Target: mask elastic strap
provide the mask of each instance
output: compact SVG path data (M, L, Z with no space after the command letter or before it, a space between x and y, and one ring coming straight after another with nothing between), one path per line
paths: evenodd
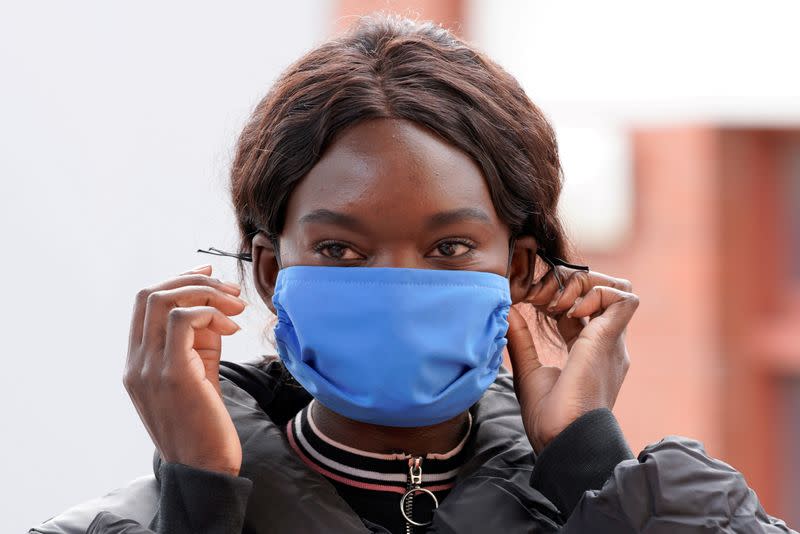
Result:
M589 266L569 263L559 258L549 256L542 247L537 247L536 255L540 256L550 267L558 284L560 289L563 290L564 286L560 275L556 266L558 265L577 270L589 272L590 270ZM509 256L506 274L507 279L510 275L511 266L516 240L516 235L512 235L509 241Z
M589 272L590 270L589 266L569 263L559 258L547 255L543 249L537 249L536 254L540 256L550 267L557 282L560 290L564 290L564 286L556 266L558 265L577 270Z
M214 247L210 247L207 250L199 249L196 252L204 253L221 256L232 257L245 261L252 262L252 254L248 253L234 253L226 252ZM270 236L270 240L274 247L276 260L278 264L279 269L282 268L280 259L279 242L277 236Z
M247 253L232 253L223 251L214 247L210 247L207 250L199 249L195 252L200 252L214 255L232 257L239 259L243 261L247 261L252 262L252 258L251 254Z
M516 240L516 236L512 235L509 240L509 251L507 268L505 276L507 278L511 277L510 276L511 267Z
M280 254L279 241L278 236L274 235L270 235L270 241L272 242L274 250L276 261L278 265L279 269L282 269Z

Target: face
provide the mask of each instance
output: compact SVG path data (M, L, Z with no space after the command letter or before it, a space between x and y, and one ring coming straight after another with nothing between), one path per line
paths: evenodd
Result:
M480 167L466 154L415 123L396 119L375 119L354 125L338 136L320 160L294 190L288 202L284 227L279 243L281 265L392 267L483 271L510 277L513 301L518 301L532 282L536 242L527 237L518 239L509 271L509 227L498 218ZM253 241L254 276L258 292L274 313L271 300L279 268L274 249L266 236L260 232Z

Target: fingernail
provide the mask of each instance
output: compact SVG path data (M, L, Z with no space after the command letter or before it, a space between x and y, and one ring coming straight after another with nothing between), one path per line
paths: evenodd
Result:
M190 270L192 272L202 270L206 268L212 266L209 264L203 264L195 267Z
M222 281L223 284L236 289L241 289L241 287L239 283L228 281Z
M531 286L531 288L529 296L530 298L534 298L537 296L541 289L543 285L541 282L537 282Z
M551 311L555 309L556 305L559 300L561 296L562 290L557 290L556 294L547 307L548 311Z
M571 318L574 311L580 303L582 301L582 297L580 297L576 299L571 308L567 311L566 316L570 318Z

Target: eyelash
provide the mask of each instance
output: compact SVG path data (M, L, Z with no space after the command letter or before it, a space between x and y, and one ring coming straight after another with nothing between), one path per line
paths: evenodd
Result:
M352 246L345 242L332 240L326 240L313 245L312 250L316 253L321 254L323 250L327 248L335 245L340 246L347 249L354 250ZM354 261L352 260L340 260L336 258L329 257L322 254L325 258L330 260L337 261Z
M453 259L460 259L469 257L473 254L477 246L473 241L462 238L450 238L439 242L433 247L436 249L445 244L460 244L469 248L468 251L455 257L447 256L436 256L436 258ZM322 251L327 248L335 245L355 251L351 245L345 242L332 240L325 240L314 245L312 249L315 253L323 255L326 259L337 261L356 261L354 260L341 260L324 255Z
M436 249L445 244L462 244L470 249L466 252L454 257L442 255L436 258L445 258L460 259L467 258L473 254L477 245L472 241L467 239L461 238L450 238L441 241L437 243L433 248Z

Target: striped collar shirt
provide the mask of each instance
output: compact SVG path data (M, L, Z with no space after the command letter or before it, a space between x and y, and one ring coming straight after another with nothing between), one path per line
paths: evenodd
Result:
M440 504L452 487L460 468L465 461L465 444L471 433L472 417L468 411L468 430L462 440L452 450L441 453L430 453L417 458L405 453L378 453L361 450L341 443L322 433L313 418L312 407L317 400L313 400L286 424L286 433L290 446L305 464L329 480L344 499L362 518L385 527L392 532L414 532L399 509L400 500L412 485L410 473L411 462L417 462L421 476L419 487L432 493ZM435 506L432 497L427 492L415 492L412 502L413 521L424 522L429 520ZM405 502L407 512L409 503Z

